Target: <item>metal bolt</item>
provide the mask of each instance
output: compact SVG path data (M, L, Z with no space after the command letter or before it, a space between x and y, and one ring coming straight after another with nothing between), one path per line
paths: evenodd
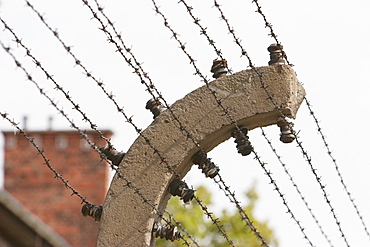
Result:
M161 224L157 222L155 223L154 223L152 231L153 232L155 237L159 237L162 239L170 240L172 242L176 240L179 240L181 236L180 233L174 225L166 226L161 225Z
M146 107L146 109L148 109L152 112L153 116L153 119L155 119L161 112L165 110L165 108L158 99L151 99L147 102Z
M270 60L268 63L269 65L278 64L285 64L283 46L279 44L271 44L267 49L270 53Z
M99 148L100 151L106 155L109 160L111 160L113 165L118 166L122 160L125 155L125 153L123 152L119 152L115 149L109 145L107 144L104 146Z
M227 61L225 59L221 60L217 60L217 59L213 61L213 65L212 66L211 71L213 74L213 78L219 78L225 76L227 73Z
M103 205L97 206L93 204L87 203L85 204L84 204L81 210L81 212L85 217L88 216L89 216L95 219L95 221L100 221L103 210Z
M193 159L193 163L198 165L198 168L202 170L202 173L204 173L206 177L214 178L218 173L219 172L219 168L212 162L211 161L204 152L200 151L195 155Z
M194 195L194 190L189 188L187 184L179 179L175 178L169 185L169 187L168 189L169 193L173 196L178 196L183 200L186 205L188 203L193 199Z
M243 156L249 155L252 152L253 148L250 141L249 142L249 137L247 136L248 130L245 128L240 128L240 131L236 130L234 130L231 134L231 136L235 138L235 140L234 142L238 145L236 145L238 152L239 153Z
M289 123L286 118L280 117L278 119L277 126L280 127L280 133L281 131L280 137L280 141L284 143L291 143L295 138L295 137L292 132L289 126L289 124L293 124L291 123Z

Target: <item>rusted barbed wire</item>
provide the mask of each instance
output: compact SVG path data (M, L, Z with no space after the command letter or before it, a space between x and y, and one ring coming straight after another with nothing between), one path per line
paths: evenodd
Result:
M155 10L157 14L161 15L164 20L164 25L172 32L173 36L178 42L180 44L180 48L188 57L191 63L196 70L196 74L200 76L210 90L214 97L218 105L224 112L228 117L231 123L235 125L237 131L241 131L235 120L226 108L222 105L222 101L217 98L215 90L210 89L208 81L201 73L197 66L196 67L195 61L186 50L184 45L178 37L178 35L170 26L165 16L159 9L154 0L152 0ZM284 205L288 208L288 212L292 214L292 218L294 219L307 240L312 246L312 242L309 239L304 231L304 229L294 215L290 209L282 193L277 189L279 193L283 200ZM253 65L248 55L242 46L243 54L244 55L248 56L249 62L250 67L260 75L261 82L263 83L262 78L262 74L257 71ZM253 151L261 166L265 171L265 165L257 155L254 149ZM272 178L271 173L267 173L271 181L274 181L275 188L278 188L276 182ZM234 42L236 42L241 46L239 39ZM232 30L230 30L231 34L235 32ZM218 9L222 11L219 6L218 4ZM233 35L236 37L234 33ZM223 16L225 19L224 15Z
M221 233L221 234L227 241L231 246L235 246L233 242L233 241L230 240L229 237L223 228L223 226L219 224L219 221L216 217L216 220L213 216L213 213L208 211L208 209L202 202L199 198L195 196L194 198L200 206L205 213L208 218L210 218L214 225L216 225L219 230Z
M96 0L95 2L97 3L98 9L107 20L109 25L112 27L115 33L127 52L130 53L139 69L143 74L145 78L146 78L150 81L150 85L148 85L140 74L141 73L137 73L136 66L132 65L131 60L126 58L122 52L122 48L118 44L118 43L111 39L114 37L107 30L102 21L93 10L91 6L89 5L87 1L84 1L84 4L88 6L94 17L96 19L100 22L102 26L101 30L108 35L110 42L116 45L117 49L129 64L129 65L135 69L135 73L140 77L141 83L146 85L147 89L154 98L155 98L152 92L154 89L159 96L164 102L166 106L170 111L175 120L180 124L180 130L187 132L187 137L191 138L194 144L199 148L201 148L199 144L195 140L190 133L182 124L178 118L173 112L171 108L161 94L156 88L146 72L145 73L140 64L133 55L130 49L125 46L121 36L115 29L112 21L103 13L103 9ZM168 169L176 175L178 176L170 165L166 164ZM166 162L160 154L161 161L166 163ZM159 156L158 150L152 146L155 151ZM152 144L146 138L146 142L150 145ZM252 224L252 222L248 222L248 226ZM211 217L211 215L207 212L205 213ZM221 233L224 230L219 229ZM217 227L221 227L217 224L216 225ZM202 208L207 209L206 206ZM258 232L257 235L261 236ZM256 229L253 226L252 229ZM266 243L264 240L262 242Z
M100 154L101 158L106 158L105 154L102 153L91 141L88 137L86 133L77 126L68 116L65 112L65 111L59 108L56 102L49 97L33 78L30 74L22 65L10 51L10 48L6 47L0 40L0 43L3 49L11 56L15 63L18 68L22 69L22 70L25 74L28 80L32 82L36 87L39 90L40 94L47 98L47 99L51 104L70 124L70 126L78 131L83 139L86 140L89 145L96 151Z
M142 198L143 202L147 204L153 208L161 219L163 214L157 209L155 204L154 204L142 194L140 189L138 187L134 186L132 182L120 172L119 167L115 167L102 151L93 143L91 141L85 133L75 124L73 122L62 109L60 109L57 105L44 91L37 83L27 71L15 57L10 51L10 48L5 47L3 43L0 41L3 48L13 59L18 67L22 69L26 75L28 80L30 80L37 87L41 94L47 98L55 109L61 113L64 118L70 123L72 128L76 129L80 134L82 138L86 140L91 147L97 152L99 153L100 157L106 161L112 170L115 170L119 178L125 180L127 187L134 190L136 195L137 194ZM187 246L191 246L183 236L179 236L184 242ZM165 219L164 220L167 224L171 225L171 223ZM186 233L188 232L184 229L179 229ZM91 203L87 201L83 201L83 202L91 204ZM193 239L191 236L188 238Z
M318 119L312 109L312 106L307 98L308 97L304 97L304 100L309 111L311 116L312 116L316 125L318 131L321 137L328 154L332 160L333 163L336 171L341 183L345 190L345 191L355 210L357 215L359 218L364 229L364 230L369 238L370 238L370 234L368 229L365 223L362 215L359 210L357 205L354 200L345 182L338 166L335 158L333 157L332 152L329 147L329 145L322 131L322 129L319 123ZM270 29L270 36L273 37L277 44L281 44L281 43L278 39L273 29L272 24L268 22L266 17L262 10L262 8L259 4L258 0L253 0L251 1L255 3L257 7L257 11L262 17L264 21L266 26ZM285 52L284 53L283 55L289 65L291 65Z
M265 173L268 177L270 180L270 184L272 184L282 200L284 205L287 209L288 210L287 213L288 213L292 216L291 217L296 223L300 229L301 232L303 233L304 237L312 247L314 246L313 244L305 232L305 230L301 224L293 213L288 204L283 193L281 191L276 182L272 177L272 173L266 168L266 163L263 162L258 155L254 149L252 150L253 154L254 152L255 158L260 164Z
M365 232L370 239L370 234L368 229L364 221L364 219L361 213L360 212L358 207L354 200L354 199L349 191L348 187L344 181L344 179L335 158L333 157L332 152L327 141L317 118L307 97L304 97L304 100L308 109L310 114L314 120L315 123L318 131L321 137L328 154L330 157L335 167L335 169L342 185L351 203L355 210L357 215L360 220ZM277 44L281 44L281 43L278 39L273 29L272 24L268 22L266 17L262 10L262 8L259 4L258 0L253 0L251 1L255 3L257 7L257 12L261 15L265 22L266 28L267 26L270 30L270 36L273 37ZM285 51L283 55L289 65L293 65L289 63L288 58Z
M365 232L370 239L370 234L364 221L363 217L358 208L358 207L349 191L347 186L340 171L335 158L333 157L332 152L329 147L329 145L322 131L322 129L317 118L312 109L312 107L306 96L305 95L304 100L312 118L313 118L316 125L318 131L321 137L328 154L330 157L335 167L335 169L342 185L351 203L355 210L357 215L360 220ZM281 44L281 43L278 39L273 29L272 24L268 22L266 17L262 10L262 8L259 4L258 0L253 0L251 1L255 3L257 7L257 12L261 15L265 23L265 26L269 28L270 30L270 36L273 37L277 44ZM288 61L288 57L284 51L283 55L288 64L292 66L292 64Z
M180 130L184 131L187 137L191 139L196 147L200 149L205 155L205 152L198 142L194 138L190 132L186 129L178 118L173 112L171 108L162 95L157 89L152 81L148 75L143 69L134 56L131 51L125 48L128 53L132 56L136 64L145 77L149 80L150 86L147 85L147 88L155 91L162 100L167 108L170 112L174 119L178 122ZM246 223L261 240L264 246L268 245L251 221L244 210L236 199L235 194L230 191L228 187L223 180L220 174L218 174L219 182L213 178L215 182L219 185L219 187L225 194L229 198L231 202L235 203L238 210L243 220L247 221ZM109 20L109 19L103 12L103 14L113 29L123 45L125 46L121 38L121 35L119 35L114 27L113 22ZM97 2L98 6L98 8L102 13L102 9ZM221 58L222 58L222 54L218 51L216 51ZM204 28L203 30L205 35L210 39L206 33ZM189 6L187 6L185 2L183 2L187 8L189 11ZM173 30L173 37L177 37ZM224 184L219 184L221 180ZM166 20L164 22L168 24ZM162 17L165 18L163 14ZM199 25L199 19L198 22Z
M304 148L301 141L298 140L298 135L294 130L292 133L296 138L296 142L301 149L303 155L310 167L312 172L314 175L320 187L326 202L329 205L330 211L336 223L341 234L341 236L344 240L347 246L349 247L349 244L345 235L342 229L341 224L338 217L335 212L328 195L325 189L326 186L322 183L321 178L318 174L316 169L313 166L311 157L309 156L307 152Z
M94 130L99 134L100 138L107 142L110 147L112 147L112 145L109 139L105 137L101 131L97 128L97 125L92 122L87 116L85 112L83 112L78 104L74 102L69 93L64 90L62 86L58 84L51 74L42 66L40 61L32 54L30 49L25 46L21 40L15 33L7 24L4 20L0 17L1 22L3 23L5 28L14 36L15 40L16 43L22 47L26 51L26 55L31 58L34 63L35 63L37 67L41 69L49 80L53 82L56 87L56 89L60 91L64 96L73 106L75 110L79 112L82 116L84 121L88 122L90 126L90 128ZM40 18L48 28L50 28L45 22L43 17L37 12ZM52 31L52 29L50 29L54 34L54 36L58 38L58 34L56 31ZM26 1L29 7L30 7L35 11L36 11L31 4L27 1ZM89 77L89 74L86 75Z
M249 67L258 75L260 83L261 83L261 88L265 91L267 95L267 99L271 102L282 117L286 117L281 108L274 100L272 96L267 89L269 87L265 85L262 77L262 73L258 71L256 67L253 64L250 57L241 44L240 39L236 36L235 31L231 26L228 20L225 16L219 4L215 1L215 6L219 11L221 15L221 18L226 24L230 34L233 36L235 42L241 50L242 56L246 57L249 63ZM311 159L308 155L306 150L303 147L302 143L299 139L297 133L293 129L290 123L289 126L302 153L306 160L309 164L312 171L323 193L325 200L329 207L333 217L337 225L342 237L348 247L349 245L347 239L342 229L341 224L329 199L324 185L322 184L321 179L318 175L312 164Z
M262 242L261 246L266 246L266 247L270 246L268 244L261 234L254 225L252 221L247 214L240 204L240 202L236 200L235 193L230 191L229 185L228 187L225 182L222 178L221 176L217 175L218 180L217 182L216 177L214 180L220 189L223 191L230 201L230 202L235 204L238 210L242 220L247 222L248 227L249 226L256 236ZM221 182L223 186L220 185Z
M318 131L321 137L328 154L330 157L335 167L336 172L345 191L351 203L355 210L357 215L360 220L365 232L370 239L370 234L368 229L364 221L364 219L362 215L359 210L359 209L352 196L344 180L342 173L341 173L338 165L335 158L333 156L328 143L323 133L318 119L314 113L311 105L307 98L305 97L304 99L309 110L310 114L313 118L316 125Z
M281 44L277 38L278 37L275 33L273 29L273 25L269 22L268 22L266 17L262 10L261 6L259 4L258 0L252 0L252 2L256 4L257 9L256 12L258 12L262 17L265 23L265 28L269 28L270 29L270 33L269 36L270 36L275 40L278 45L282 45ZM294 66L294 65L290 63L287 56L285 52L282 54L284 58L290 66Z
M305 206L314 220L320 231L325 238L329 245L333 247L331 241L327 235L324 231L316 216L315 215L312 210L299 188L286 166L286 165L282 160L280 155L279 155L264 131L263 128L260 128L263 136L269 145L272 151L275 155L279 162L282 166L284 170L284 171L287 175L293 186L299 195Z
M108 97L109 98L113 101L118 110L123 113L123 109L118 106L117 102L113 99L113 95L108 93L105 89L102 82L98 81L86 68L81 62L71 51L70 46L67 46L60 37L57 32L53 31L53 29L48 25L43 17L33 6L29 1L25 0L27 4L39 17L43 23L53 34L60 42L68 53L75 59L76 65L79 65L85 72L87 76L93 79ZM198 245L196 241L186 230L186 229L179 227L180 230L187 234L190 239L197 245ZM126 114L124 114L128 122L129 121L133 119L129 118L128 118ZM135 129L141 131L138 127L134 125ZM171 216L173 220L174 219L171 214L167 212L167 214ZM108 142L108 143L112 149L113 145ZM144 138L148 143L149 139L148 138ZM162 161L165 158L161 157ZM158 152L159 151L155 149L155 151L157 151ZM113 169L117 171L117 170L113 168ZM170 167L172 166L167 166ZM178 221L177 224L179 223Z
M200 34L205 36L208 42L213 48L218 57L222 60L225 60L225 58L223 57L221 49L218 49L215 44L215 40L211 39L207 32L207 28L202 26L200 22L201 20L193 14L193 7L188 4L187 3L185 0L181 0L177 3L183 3L187 11L193 20L194 24L195 24L201 29ZM231 68L229 68L227 62L225 65L228 72L228 73L232 74L233 72Z
M213 41L206 33L206 28L200 25L199 20L200 22L200 19L194 16L192 12L192 10L193 8L187 4L184 0L180 0L185 6L186 7L188 12L193 19L195 24L199 26L201 29L201 34L205 35L211 46L213 46L217 54L219 55L220 50L216 47ZM291 212L284 198L283 197L283 201L284 205L288 207L288 211ZM216 6L221 12L220 5L215 1ZM300 224L296 219L296 222L299 226L301 229L302 232L303 230L303 229L300 225ZM303 231L303 235L304 234L306 239L312 244ZM232 202L233 202L233 199L231 198L226 194ZM251 61L250 60L250 65L252 65ZM226 184L223 185L227 188ZM295 219L294 215L291 216ZM173 33L174 37L176 37L175 33L174 35ZM222 179L220 176L220 180L222 181ZM225 19L223 12L222 14ZM228 194L231 195L234 193L232 193ZM318 223L316 219L315 217L316 222ZM231 33L234 31L230 31ZM222 189L221 185L220 188L221 189ZM278 194L282 195L281 193ZM236 200L234 203L237 202ZM230 27L229 24L228 27ZM276 183L275 186L277 186ZM243 212L241 211L240 211L241 213ZM166 19L165 22L166 24Z
M78 191L69 184L69 181L64 179L62 175L57 172L52 166L50 161L46 156L45 151L37 145L33 137L31 137L26 133L27 132L18 126L20 125L10 118L9 119L9 114L4 112L0 112L1 117L9 122L13 127L17 129L17 131L21 134L28 140L41 156L45 163L44 163L48 168L50 170L54 173L54 178L61 180L67 189L70 189L72 192L71 196L75 195L79 197L83 203L91 204L86 198L81 195Z

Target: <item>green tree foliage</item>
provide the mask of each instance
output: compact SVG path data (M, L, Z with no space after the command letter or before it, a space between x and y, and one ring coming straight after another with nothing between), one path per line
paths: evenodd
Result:
M184 206L181 200L177 197L171 197L167 206L167 210L173 214L177 221L180 221L182 226L194 237L200 246L219 247L230 246L226 240L220 233L218 229L207 217L197 203L193 201L190 205ZM246 247L261 247L261 242L241 219L240 215L236 208L233 211L225 210L220 215L216 215L223 226L229 238L233 241L235 246ZM272 230L266 221L259 221L255 218L254 213L255 205L258 199L258 197L254 185L244 194L248 200L247 206L242 207L250 218L254 225L264 238L267 243L271 246L278 246L277 240ZM200 198L205 205L211 205L213 204L210 192L205 187L201 186L196 191L197 198ZM156 246L161 247L178 247L183 246L183 240L172 242L158 238ZM188 243L192 243L190 239Z

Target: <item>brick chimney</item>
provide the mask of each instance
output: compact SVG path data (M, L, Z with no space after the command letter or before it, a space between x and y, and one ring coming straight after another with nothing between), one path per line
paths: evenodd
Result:
M63 237L73 246L96 246L96 238L99 223L92 218L82 216L81 211L82 206L81 201L77 196L71 196L71 191L67 189L60 180L54 178L54 174L49 170L35 148L29 142L24 136L13 132L4 132L4 189ZM46 156L54 169L66 179L82 195L95 205L103 204L108 187L109 171L108 167L94 150L92 150L85 140L81 139L79 133L71 131L27 131L28 135L34 138L39 147L43 147ZM95 144L100 146L105 144L94 131L85 132ZM109 131L103 131L104 135L109 138L113 133Z

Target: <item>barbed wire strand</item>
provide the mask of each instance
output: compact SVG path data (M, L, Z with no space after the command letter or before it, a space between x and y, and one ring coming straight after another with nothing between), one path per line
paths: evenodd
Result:
M210 46L212 46L212 47L217 55L221 60L225 60L225 58L223 56L221 49L218 49L215 44L215 40L211 39L207 32L207 28L202 26L200 22L201 20L200 18L196 17L193 13L193 7L189 5L186 1L182 0L179 0L178 4L179 3L181 2L185 7L188 13L191 17L193 19L193 23L197 25L200 29L200 34L204 36L207 40ZM226 64L226 68L231 75L233 72L231 68L229 68L227 62Z
M153 4L154 4L156 13L160 14L164 20L164 23L167 28L172 32L174 38L179 42L180 46L180 47L188 57L190 59L190 63L193 65L196 70L197 73L203 80L208 86L208 82L206 78L201 74L199 70L195 64L195 60L186 52L184 44L179 40L178 36L169 25L167 20L165 16L160 12L158 7L155 2L155 1L152 0ZM290 209L285 199L285 198L278 188L276 183L272 178L270 173L266 171L265 165L258 156L256 152L254 151L256 158L266 172L270 179L277 189L276 189L279 193L279 194L281 198L282 196L284 205L288 208L288 212L293 215L291 216L293 217L300 228L305 237L309 242L312 245L311 241L310 241L305 233L303 228ZM237 129L238 128L236 122L229 113L227 109L223 107L220 100L216 98L216 100L219 105L224 111L228 116L232 123L235 123ZM213 91L214 92L214 96L215 96L215 92Z
M131 59L128 58L123 54L122 49L117 42L113 39L113 35L109 33L109 32L104 25L103 21L99 18L97 14L89 4L87 1L83 1L88 7L92 13L94 18L98 20L102 26L101 30L108 35L108 40L116 45L117 49L124 58L129 65L134 68L135 72L139 77L141 81L141 83L146 85L148 92L155 98L154 93L153 95L152 89L154 88L161 99L165 101L166 107L170 109L171 112L179 124L181 124L177 117L173 114L172 110L168 104L164 99L161 93L157 90L152 82L148 85L139 71L143 71L144 77L148 77L147 73L145 73L140 65L137 61L135 57L133 56L135 62L138 67L136 67L132 64ZM152 147L157 154L160 155L161 161L165 163L167 162L156 148L151 145L149 139L144 138L148 144ZM211 219L213 222L219 229L223 236L226 237L223 233L224 233L223 226L219 225L217 219ZM123 42L120 34L114 29L118 38L120 39L124 46L124 47L128 53L132 54L131 50L126 47ZM179 176L169 164L166 164L168 169L173 172L177 176ZM103 8L97 3L99 12L103 12ZM212 213L206 211L205 213L208 217L212 217ZM106 17L108 20L109 25L113 26L113 22ZM186 128L181 125L180 126L181 130L187 131ZM200 205L203 209L208 210L204 205ZM226 240L230 243L233 242L228 239ZM201 200L197 200L198 203L201 203Z
M95 1L97 5L98 9L107 20L109 25L112 27L116 35L120 41L124 48L131 56L135 62L141 73L149 80L149 84L146 83L140 75L141 83L146 85L147 91L151 92L153 89L164 103L166 107L170 112L175 120L179 123L179 127L182 131L186 132L186 136L192 140L196 147L200 148L203 153L205 153L203 149L199 144L192 136L190 132L183 126L181 122L178 118L173 112L171 108L160 92L157 89L148 75L143 69L140 63L138 63L130 48L127 48L122 39L122 37L117 31L114 26L112 21L104 14L103 9L96 0ZM228 191L229 187L224 184L225 189L219 184L221 180L224 183L219 174L220 181L214 180L224 192L227 197L233 196L234 198L231 202L236 202L239 212L241 212L243 220L248 220L247 225L251 227L254 232L256 229L253 225L246 213L243 209L239 204L239 202L235 199L235 195L230 191ZM116 45L118 44L114 42L117 47L118 52L123 49ZM129 65L135 69L136 72L136 67L131 64ZM263 237L257 232L257 233L261 239ZM125 60L131 62L131 60L125 58ZM263 240L262 242L266 245L268 244ZM112 35L108 34L110 37L111 40ZM151 93L154 99L156 97ZM97 16L93 13L94 17ZM198 199L198 204L200 201ZM106 30L105 28L102 29ZM206 208L207 207L201 207ZM206 215L209 216L209 214Z
M55 33L54 33L57 38L59 36ZM42 20L43 20L43 19L42 18Z
M282 200L284 205L287 209L287 214L288 212L291 216L291 217L295 222L304 236L304 237L311 246L314 246L310 239L308 237L304 230L305 230L301 224L293 213L288 204L283 193L281 191L276 182L272 177L272 173L266 168L266 164L268 163L263 162L254 149L252 149L253 154L254 152L255 158L260 164L265 173L265 175L267 175L270 180L270 185L271 183L274 187L274 190L278 193Z
M221 100L217 98L215 90L209 88L209 83L206 77L202 75L202 74L196 65L194 60L186 50L184 45L178 37L178 35L170 26L167 19L164 15L159 9L157 5L154 0L152 0L155 10L157 14L161 15L164 20L164 25L171 31L173 36L177 41L180 45L180 49L187 55L196 72L195 74L199 75L206 84L209 89L215 98L218 105L224 112L228 117L231 123L235 125L237 131L241 131L235 120L228 110L228 109L223 106ZM305 238L313 246L311 242L304 231L304 229L294 215L287 202L283 194L281 193L279 188L276 183L272 178L272 174L267 171L265 167L266 163L262 162L260 158L257 154L253 148L253 153L255 154L256 160L260 163L261 167L265 170L275 188L279 194L279 195L283 200L283 204L288 208L288 212L296 222L303 234Z
M4 112L0 112L0 116L1 115L3 119L7 120L13 127L17 129L19 133L23 135L33 146L41 156L45 163L44 163L48 168L50 170L54 173L54 178L61 180L67 189L71 190L72 192L71 196L75 195L79 197L83 203L91 204L87 199L80 194L75 188L70 185L68 180L67 180L53 168L51 164L50 159L47 158L44 150L37 145L33 137L30 137L26 132L26 131L19 127L19 124L15 122L15 121L8 117L9 114ZM1 45L3 45L2 42Z
M222 236L226 239L231 246L235 246L234 244L229 238L227 234L223 228L218 226L219 225L219 221L218 219L214 219L212 215L214 213L209 212L207 208L198 197L194 197L194 198L200 206L207 216L207 217L211 219L213 223L217 226L218 230L220 231Z
M354 200L354 199L349 191L348 187L344 181L343 177L335 158L333 157L332 152L326 139L321 127L319 123L319 121L312 109L312 106L306 96L305 95L304 100L309 111L311 116L312 116L316 125L318 131L321 137L328 154L330 157L335 167L335 169L342 185L344 187L345 191L355 210L368 237L370 238L370 234L362 216L357 205ZM282 45L280 41L278 39L273 29L273 25L267 21L267 19L265 15L262 10L262 8L258 1L259 0L251 0L256 4L257 8L257 11L262 17L265 23L265 27L268 27L270 30L270 36L273 37L277 44L278 44ZM283 55L288 64L292 66L292 65L288 60L288 58L286 52L284 52Z
M364 219L348 188L348 187L344 181L343 175L340 171L339 167L334 157L327 141L317 118L307 97L304 97L304 100L309 111L311 116L312 116L316 125L318 131L321 137L328 154L332 160L333 164L334 162L335 169L342 185L344 187L345 191L355 210L368 237L370 238L370 234L368 229L364 221ZM262 10L262 7L259 5L258 0L253 0L257 7L257 11L263 18L265 22L266 28L267 26L270 30L270 36L274 38L277 44L281 44L277 38L277 36L274 31L271 23L268 22L267 19ZM288 63L290 65L291 65L288 60L287 55L284 51L284 57Z
M269 140L266 134L263 129L264 128L260 128L261 130L262 135L270 146L270 148L282 166L289 179L305 205L311 216L314 220L320 231L325 238L329 245L333 247L331 241L323 229L317 218L303 195L298 186L294 180L288 169L286 165L282 160L280 155L277 152L277 151L272 144L271 140Z
M56 87L56 89L63 93L64 97L72 104L75 110L79 112L82 116L84 121L89 123L91 129L95 130L99 135L101 139L102 139L108 143L109 147L112 147L112 144L111 144L109 139L104 136L102 132L98 129L96 124L93 124L91 120L87 117L86 113L83 112L78 104L74 102L68 92L65 91L62 86L59 85L53 77L53 76L49 74L47 70L42 66L40 61L36 59L31 52L31 50L24 45L21 40L15 33L0 16L1 23L2 22L7 30L14 36L15 40L16 43L26 50L26 52L27 56L31 58L32 60L36 65L36 66L42 70L46 76L48 80L52 81ZM55 37L58 37L58 33L55 31L53 31ZM32 6L27 0L28 5L32 8ZM43 18L40 14L39 16L43 21ZM90 73L86 75L89 77Z
M29 1L25 0L27 6L31 8L38 16L43 23L53 34L63 46L68 53L74 58L76 65L80 66L84 71L88 77L92 78L109 98L113 98L113 95L108 93L104 87L102 82L96 79L91 72L89 72L85 66L82 63L71 51L71 47L66 45L62 39L60 37L57 31L54 31L47 23L44 18L34 7ZM182 227L181 226L180 222L176 221L173 217L169 212L165 211L174 222L178 225L180 230L184 232L193 242L197 247L199 245L198 244L194 238ZM113 101L118 108L119 108L117 103L115 102L117 101ZM114 146L112 144L108 142L111 148L112 147Z
M175 222L175 223L179 228L182 232L184 232L187 236L195 245L195 246L200 247L195 238L182 226L181 222L177 221L169 211L165 210L164 209L164 213L166 213L170 220L171 221Z
M280 157L277 153L276 149L272 146L272 144L267 137L263 130L263 128L260 128L264 136L267 141L280 162L282 164L285 171L286 172L301 198L305 204L311 215L321 231L321 232L327 240L330 245L332 246L332 244L323 230L317 219L313 213L307 202L300 191L293 179L286 168L285 164L281 161ZM186 0L180 0L179 2L183 3L186 8L189 15L193 18L194 22L201 30L201 34L205 36L207 39L209 43L214 49L217 54L223 59L221 49L219 49L215 46L215 42L209 36L206 31L207 29L200 24L200 20L199 18L194 16L192 12L193 8L184 1ZM276 38L276 36L272 31L272 36Z
M33 59L37 65L41 66L39 62L30 54L29 54L29 50L27 50L27 54L30 55ZM42 68L43 72L44 71L48 78L50 77L51 78L49 74L45 71L46 70ZM78 105L77 105L72 102L72 104L76 107L74 108L78 109ZM59 90L60 89L62 88L58 87L59 85L58 86L54 80L52 81L55 83ZM58 35L55 31L54 34L57 38L58 36ZM16 41L20 43L20 41L17 37ZM68 94L65 93L65 95L68 99ZM44 19L39 15L42 21ZM29 2L28 3L27 1L28 5L30 5ZM86 120L86 115L85 118ZM23 45L22 43L21 45ZM90 122L91 124L91 121ZM209 217L209 214L208 215Z
M365 223L364 219L360 211L345 182L342 174L336 161L336 160L332 154L332 152L326 139L322 131L322 129L320 125L319 126L319 121L312 109L312 106L306 97L304 99L309 110L310 114L313 118L317 128L318 133L319 132L323 142L328 154L332 160L333 163L335 167L336 172L339 178L341 183L344 188L347 195L359 218L364 229L364 230L369 238L370 238L370 234L366 224Z
M91 141L85 133L76 125L73 122L62 109L60 109L57 105L45 92L37 83L37 82L32 79L32 77L10 51L10 48L5 47L5 45L0 41L3 48L13 59L18 67L19 67L23 70L27 77L27 79L33 82L38 89L40 93L48 99L54 108L60 112L65 119L70 123L72 128L76 129L80 134L82 138L86 140L91 147L97 152L99 153L100 157L106 161L112 170L116 171L118 177L124 180L129 188L134 190L136 194L138 194L142 199L144 203L146 203L154 209L161 219L163 214L157 209L155 204L154 204L142 194L139 188L133 185L131 181L120 172L119 167L115 167L102 151L93 143ZM187 240L180 234L180 237L184 242L185 245L190 246ZM179 229L183 232L188 234L187 230L178 225ZM1 21L6 25L6 29L10 29L10 28L0 16ZM170 221L163 219L167 224L172 225ZM190 235L188 237L193 240L194 238ZM20 40L16 36L16 42ZM25 48L28 52L29 49L26 46ZM169 211L166 213L170 215ZM45 70L48 75L50 74Z
M265 28L269 28L270 32L269 36L270 36L275 40L276 44L281 45L282 45L279 41L277 37L278 37L275 33L273 29L273 28L272 24L268 22L266 17L262 10L261 6L259 4L258 0L252 0L252 2L254 2L256 4L257 8L256 12L258 12L262 17L265 23ZM285 59L290 66L294 66L294 65L290 63L287 56L285 52L282 54Z
M46 94L45 90L41 88L31 75L22 65L10 51L10 48L5 46L0 40L0 43L3 49L11 56L15 63L17 67L21 69L25 74L28 80L34 84L38 90L40 94L47 98L48 100L55 109L70 123L70 126L78 131L83 139L87 141L87 142L95 151L99 152L101 158L106 158L105 154L102 153L88 137L86 133L77 126L68 116L64 110L58 107L57 103L53 100Z
M261 85L261 88L267 93L267 98L274 106L279 112L281 116L285 117L285 115L282 111L281 107L274 101L273 97L267 89L269 87L263 82L262 75L253 64L248 54L245 50L241 44L241 40L236 37L235 30L231 26L228 20L225 16L220 6L216 0L214 0L215 6L218 10L220 12L221 18L225 23L230 33L233 37L235 42L241 50L242 56L246 57L249 63L249 67L258 75ZM289 128L291 129L292 133L295 137L295 141L296 141L304 157L310 166L311 170L313 173L319 185L325 199L325 200L329 207L332 215L337 225L342 237L345 242L348 247L349 244L341 226L339 219L335 212L324 186L321 181L321 177L318 176L317 171L313 166L311 159L308 155L307 151L304 148L301 141L299 141L299 137L297 133L293 129L292 125L289 123Z
M338 166L335 158L333 157L332 152L327 141L317 118L307 97L304 97L305 102L307 106L311 116L312 116L316 125L318 131L321 137L328 154L332 160L335 166L335 169L342 185L344 187L345 191L349 198L362 224L367 235L370 237L370 234L364 221L363 217L360 212L349 191ZM255 3L257 7L257 12L261 15L264 20L265 24L270 30L270 36L274 38L277 44L281 44L277 38L277 36L274 31L271 23L268 22L267 19L262 10L262 8L259 4L258 0L253 0L251 1ZM283 54L289 65L291 65L288 61L287 55L284 51L284 54Z
M58 33L51 28L46 22L44 18L34 7L29 1L25 0L28 7L29 7L38 15L40 19L43 23L53 34L60 42L68 53L73 57L76 63L76 65L80 66L85 72L88 77L92 78L109 98L113 98L113 95L108 93L104 87L103 88L103 83L97 80L87 69L82 63L71 51L71 47L66 45L60 37ZM171 220L174 221L181 231L185 233L193 242L196 246L199 246L197 242L187 231L187 230L182 227L181 226L180 222L176 221L174 217L167 211L166 210L163 212L167 213ZM112 147L114 146L112 144L108 142L108 146L109 144L111 148ZM118 108L119 108L117 103L115 102L117 101L113 101Z
M311 215L321 231L321 232L327 240L330 245L332 246L332 245L326 234L324 233L322 228L305 199L294 181L286 168L285 164L281 161L280 157L277 153L272 144L268 139L262 128L261 129L263 134L272 149L282 165L285 171L288 175L290 179L297 191L301 198L305 204ZM193 7L187 4L184 0L180 0L179 2L182 2L186 8L188 13L193 19L195 24L198 25L201 30L201 34L206 36L207 39L209 43L214 49L219 56L222 56L219 54L222 54L221 49L219 49L215 46L215 42L210 38L206 32L207 28L203 27L200 23L200 19L194 16L193 12L192 14ZM276 38L276 35L275 35L272 30L272 36ZM285 56L286 60L288 59ZM225 58L220 57L223 59ZM278 40L277 43L279 43Z
M98 9L107 20L109 24L112 28L126 51L130 54L134 61L136 65L145 78L149 80L149 84L147 83L140 77L142 83L146 85L147 89L149 92L153 90L155 91L159 98L163 101L165 106L169 111L175 120L178 122L180 130L185 131L187 138L191 139L196 147L200 149L203 154L205 154L204 149L200 145L194 138L190 132L184 127L182 123L174 113L172 109L163 96L155 86L151 79L148 75L143 69L141 65L136 58L132 52L124 43L121 35L117 31L114 26L112 21L107 17L103 11L103 9L96 0L95 1L98 7ZM262 237L253 224L247 214L241 206L239 202L235 197L235 194L229 190L230 187L226 185L222 177L218 174L217 176L219 180L213 178L215 182L230 200L231 202L236 204L236 207L241 215L242 220L246 222L247 226L248 226L258 235L260 239L263 239ZM266 240L262 240L263 244L267 245ZM134 65L130 66L135 69ZM152 95L155 100L155 97L152 93ZM121 49L118 46L117 49ZM197 201L199 204L200 200Z

